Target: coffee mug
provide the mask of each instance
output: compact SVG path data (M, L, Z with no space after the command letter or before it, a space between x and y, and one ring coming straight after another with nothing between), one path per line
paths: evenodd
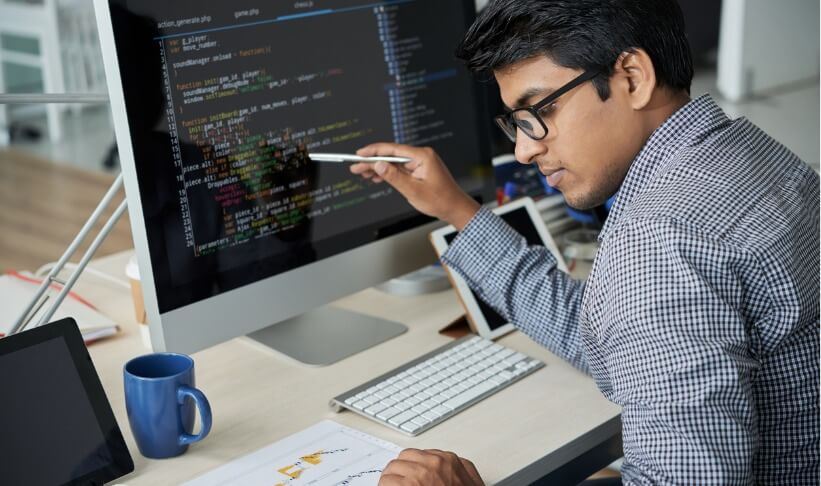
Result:
M206 437L211 429L212 417L209 402L201 391L195 388L194 363L189 356L173 353L154 353L131 359L124 367L124 387L127 413L132 432L142 455L149 458L165 458L177 456L185 452L189 444L197 442ZM192 435L194 423L194 404L199 411L201 422L201 430L197 435Z

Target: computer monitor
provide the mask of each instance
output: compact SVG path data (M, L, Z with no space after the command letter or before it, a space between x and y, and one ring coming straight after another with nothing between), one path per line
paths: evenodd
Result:
M95 0L114 122L153 348L189 353L246 333L301 361L321 365L405 331L404 326L349 314L324 304L433 262L435 257L425 237L437 224L417 214L391 186L364 181L350 173L347 164L312 162L306 152L352 152L369 142L390 141L435 147L465 190L482 202L492 198L485 114L476 83L452 53L474 16L473 0L448 1L422 0L296 0L292 1L214 0Z

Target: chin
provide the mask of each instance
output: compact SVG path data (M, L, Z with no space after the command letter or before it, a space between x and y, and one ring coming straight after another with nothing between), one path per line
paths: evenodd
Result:
M579 193L571 191L563 193L567 205L576 210L588 210L604 204L608 197L598 197L598 195L589 193Z

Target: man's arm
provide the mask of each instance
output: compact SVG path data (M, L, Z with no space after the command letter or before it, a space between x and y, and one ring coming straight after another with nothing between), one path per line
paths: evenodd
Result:
M742 283L755 277L756 262L748 255L719 241L673 221L630 221L604 241L599 270L606 281L591 283L590 317L593 325L581 331L591 350L589 358L594 374L602 373L606 397L623 406L625 466L622 471L625 484L748 484L752 482L752 465L758 442L755 402L752 387L759 365L751 340L754 330L746 325L743 310L748 296Z
M579 311L584 290L584 282L573 280L557 268L557 261L550 251L543 247L529 247L525 239L502 220L487 209L481 209L459 234L443 256L443 261L452 269L458 272L480 297L526 334L582 371L587 372L587 363L585 359L579 332Z
M376 164L355 164L350 167L352 172L375 182L387 182L402 194L412 206L421 212L452 224L460 233L446 254L444 259L449 266L459 272L479 295L517 327L546 347L583 371L588 370L579 338L578 314L585 284L573 280L556 268L556 259L543 247L528 248L525 239L492 213L483 209L458 186L437 154L430 149L381 142L362 148L357 153L364 156L402 156L412 158L412 162L401 166L380 162Z

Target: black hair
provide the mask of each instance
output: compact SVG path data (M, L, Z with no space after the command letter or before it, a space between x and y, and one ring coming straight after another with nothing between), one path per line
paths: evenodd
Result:
M668 87L675 91L684 90L689 94L693 73L693 63L690 47L686 37L683 14L676 0L491 0L487 7L481 12L457 48L456 55L465 61L471 70L478 73L487 73L505 68L518 61L544 55L561 66L573 69L592 70L602 73L592 81L601 99L606 100L610 94L608 80L620 55L640 48L647 52L653 64L658 85Z

